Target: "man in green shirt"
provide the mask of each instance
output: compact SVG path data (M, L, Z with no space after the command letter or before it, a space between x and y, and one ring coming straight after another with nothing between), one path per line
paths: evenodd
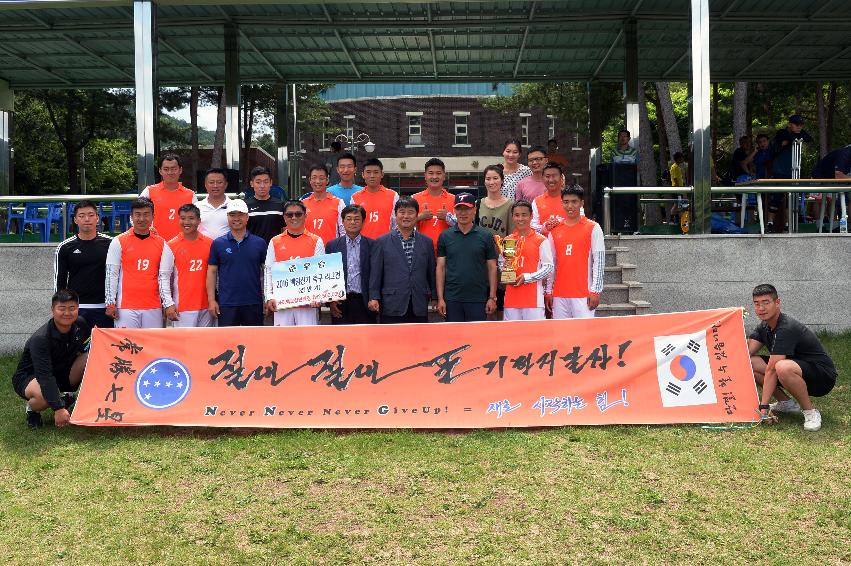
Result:
M496 310L497 270L497 252L494 238L488 230L475 225L475 197L469 193L461 193L456 196L454 210L457 221L456 225L443 231L438 238L436 271L437 309L449 322L482 321Z

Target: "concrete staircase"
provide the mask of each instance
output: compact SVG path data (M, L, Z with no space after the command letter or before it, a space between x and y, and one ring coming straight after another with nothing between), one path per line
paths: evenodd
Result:
M606 260L604 286L600 304L596 312L596 316L622 316L649 313L650 303L642 299L642 286L640 282L634 280L636 265L627 262L629 248L617 245L607 241Z

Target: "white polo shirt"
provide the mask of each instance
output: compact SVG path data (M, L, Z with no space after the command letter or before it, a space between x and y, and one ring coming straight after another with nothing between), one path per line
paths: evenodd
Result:
M220 206L216 207L209 203L207 198L201 200L196 203L201 213L201 222L199 228L200 232L211 239L215 239L225 234L229 231L227 215L230 199L226 196L224 201Z

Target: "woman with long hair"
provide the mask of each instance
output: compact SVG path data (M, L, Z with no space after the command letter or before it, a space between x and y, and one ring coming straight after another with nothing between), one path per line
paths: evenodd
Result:
M514 200L515 196L516 188L518 182L532 174L531 168L519 162L522 156L522 149L521 142L515 139L510 139L505 142L502 154L504 159L503 168L503 179L502 193L506 198Z
M513 232L512 211L514 200L506 197L502 194L503 182L503 165L489 165L484 170L484 183L488 194L476 202L476 211L475 224L491 232L495 237L504 238ZM505 286L500 284L497 289L497 320L501 319L503 309L505 293Z

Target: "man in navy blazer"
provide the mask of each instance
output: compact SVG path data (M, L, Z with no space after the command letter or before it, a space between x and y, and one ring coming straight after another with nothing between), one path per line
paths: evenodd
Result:
M365 209L358 205L347 205L341 213L345 234L326 243L326 253L341 252L347 295L345 300L332 302L330 306L333 324L371 324L376 322L376 313L367 308L370 276L370 258L375 241L360 234L366 215Z
M434 245L431 239L417 232L415 228L419 211L419 202L409 197L400 197L394 208L397 228L375 240L373 244L369 290L369 309L380 314L380 323L428 322L428 303L436 298Z

